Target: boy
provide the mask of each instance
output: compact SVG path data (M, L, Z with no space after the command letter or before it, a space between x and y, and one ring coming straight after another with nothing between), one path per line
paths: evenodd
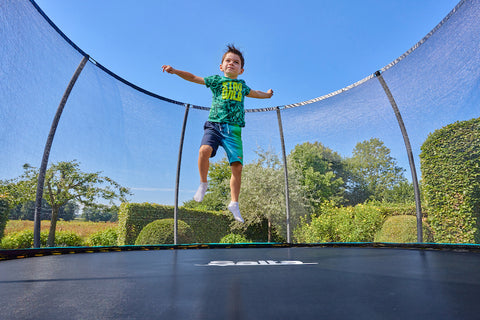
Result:
M198 166L200 177L200 185L194 197L194 201L201 202L207 190L207 179L209 167L209 158L214 157L220 144L225 149L231 168L231 178L230 182L231 194L231 201L228 208L238 222L244 222L239 209L238 200L241 183L241 174L243 166L243 150L241 136L241 128L245 126L244 96L263 99L272 97L273 92L272 88L265 92L250 89L243 80L236 78L244 72L244 58L242 53L232 45L228 45L220 65L220 70L224 73L223 77L216 75L202 78L185 71L178 70L168 65L162 65L163 72L175 74L188 81L205 85L213 91L213 100L208 119L204 126L204 134L199 152Z

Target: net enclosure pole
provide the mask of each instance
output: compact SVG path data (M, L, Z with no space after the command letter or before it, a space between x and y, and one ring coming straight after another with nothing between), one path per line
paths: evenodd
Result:
M177 165L176 179L175 190L175 195L174 218L174 243L176 246L177 242L178 220L178 206L179 184L181 167L181 163L183 150L183 146L186 127L190 105L186 103L185 110L180 141L179 146L179 151Z
M417 241L421 243L423 240L422 215L421 203L420 194L414 159L411 146L407 132L401 115L397 105L391 92L380 71L376 71L375 74L386 94L393 109L400 127L406 148L411 171L412 177L412 181L414 189L415 202L416 206L417 228Z
M65 106L71 92L81 72L89 59L89 55L84 55L80 63L70 81L65 91L55 114L45 146L38 178L35 203L34 220L34 247L38 249L41 245L40 239L41 221L40 216L44 185L47 166L52 145L58 124Z
M290 217L289 194L289 190L288 175L287 162L285 146L283 129L280 109L278 106L276 109L280 135L282 151L284 169L285 183L285 195L286 215L286 219L287 239L287 243L291 243L290 230Z

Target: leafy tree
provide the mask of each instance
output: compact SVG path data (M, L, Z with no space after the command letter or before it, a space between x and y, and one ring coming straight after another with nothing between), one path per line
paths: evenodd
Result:
M45 177L45 181L43 197L51 208L51 223L47 245L54 246L56 225L61 207L72 201L80 203L86 206L92 206L98 198L112 201L118 199L122 201L126 201L126 196L130 194L128 188L123 187L111 179L105 176L100 176L101 172L89 173L81 172L78 161L74 160L67 162L59 162L51 165L47 170ZM29 200L34 201L39 170L25 163L23 175L7 183L9 190L15 190L17 198L23 201Z
M11 208L22 204L28 201L32 201L31 194L33 189L34 191L36 186L30 180L22 179L27 173L27 171L29 175L32 171L28 168L32 168L27 163L23 167L25 171L23 175L16 179L8 180L0 180L0 194L9 201Z
M338 153L334 152L319 142L312 143L307 142L300 145L295 146L288 157L289 170L296 173L300 184L308 198L309 203L312 207L317 208L325 201L329 201L342 202L345 184L348 179L348 175L341 157Z
M34 220L35 202L30 200L18 205L9 211L9 219L14 220ZM66 221L70 221L74 219L76 214L79 209L77 204L73 202L67 202L64 206L60 207L59 212L58 218ZM40 214L40 219L43 220L51 219L51 215L52 209L45 199L42 199L41 209Z
M34 219L35 202L30 200L29 200L17 205L9 211L9 219L14 220L29 220L33 221ZM46 201L42 199L40 215L40 220L45 220L50 219L51 212L51 208Z
M357 143L353 151L353 157L347 160L353 177L352 182L351 189L356 190L357 194L365 197L364 201L368 198L375 200L385 200L389 191L399 184L407 181L403 174L406 171L402 168L397 166L396 161L390 154L390 149L386 147L382 141L376 138Z
M256 152L259 158L255 162L245 165L242 175L242 188L239 201L241 210L245 223L242 227L247 228L249 225L261 223L265 218L268 223L268 241L272 241L272 233L274 226L283 227L286 225L285 192L285 186L283 166L278 157L273 151L265 151L260 149ZM291 218L290 219L292 227L296 224L298 217L306 213L307 209L304 204L303 192L294 174L289 177Z
M83 208L82 218L87 221L100 222L105 222L109 221L113 222L118 220L118 215L119 207L115 205L110 206L106 205L97 205Z
M385 196L384 201L392 203L402 203L411 204L415 203L415 200L413 183L406 181L401 181L390 190L387 190Z

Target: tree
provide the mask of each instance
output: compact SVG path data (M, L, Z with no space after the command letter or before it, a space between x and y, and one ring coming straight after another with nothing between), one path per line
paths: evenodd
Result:
M110 221L113 222L118 220L118 215L119 207L115 205L110 206L104 205L99 204L94 206L86 207L83 208L82 219L83 217L86 221L101 222L99 221L106 222Z
M244 228L252 224L257 224L266 218L268 225L268 241L272 241L272 232L274 225L278 227L283 227L286 225L285 192L285 186L283 166L278 157L273 151L265 151L260 148L257 152L258 158L255 162L245 165L242 175L242 188L239 201L242 215L245 220ZM299 217L307 212L304 203L303 192L296 179L295 175L291 174L289 178L290 194L291 221L292 229Z
M345 181L349 180L343 161L340 155L318 142L312 143L306 142L296 146L290 153L288 157L289 170L296 173L311 206L317 208L325 201L342 202L345 188Z
M17 205L12 209L10 211L9 215L9 219L16 220L34 220L35 202L30 200ZM76 214L78 211L78 205L73 202L69 202L60 208L58 217L66 221L74 220ZM51 219L51 215L52 209L45 199L42 199L41 209L40 214L40 219L43 220Z
M396 161L390 154L390 149L386 147L382 141L376 138L357 143L353 151L353 156L348 161L353 178L350 188L356 190L357 194L362 194L366 199L382 200L386 199L388 192L392 190L396 185L407 181L403 174L406 171L402 168L397 166Z
M54 246L56 226L59 214L60 208L71 201L77 202L87 206L93 205L97 199L104 199L112 202L117 199L121 201L126 201L126 196L130 194L129 189L121 186L113 180L105 176L100 176L101 172L89 173L85 173L80 170L78 161L75 160L67 162L59 162L50 166L46 171L43 197L51 207L51 222L47 246ZM25 163L23 174L9 183L11 189L17 190L19 199L26 200L34 200L38 178L39 170Z

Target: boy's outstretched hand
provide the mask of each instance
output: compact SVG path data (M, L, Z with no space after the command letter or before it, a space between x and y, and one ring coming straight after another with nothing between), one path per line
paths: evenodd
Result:
M174 74L175 70L174 68L169 65L163 65L162 67L162 71L165 72L172 74Z
M184 79L185 80L200 84L205 84L204 79L193 74L188 72L176 69L175 69L169 65L163 65L162 67L162 71L170 74L174 74Z

